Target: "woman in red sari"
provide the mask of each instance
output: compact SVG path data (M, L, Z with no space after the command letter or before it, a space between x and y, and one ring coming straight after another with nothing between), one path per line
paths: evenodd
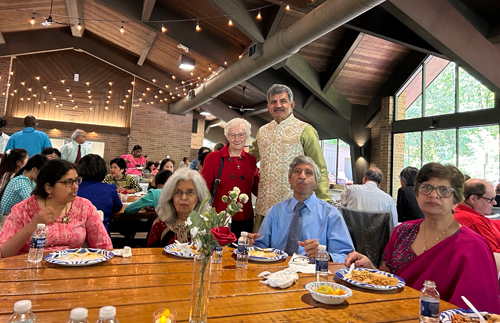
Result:
M425 280L435 281L437 289L442 299L463 308L468 308L461 298L462 295L468 298L480 310L500 314L499 284L493 254L486 240L454 219L452 210L463 198L464 175L453 165L444 166L437 163L430 163L423 166L416 176L414 191L420 208L424 215L424 219L405 222L395 229L384 253L384 261L379 269L393 273L404 279L407 285L418 290L421 289ZM346 258L345 265L349 266L354 262L357 267L375 268L366 256L353 252Z

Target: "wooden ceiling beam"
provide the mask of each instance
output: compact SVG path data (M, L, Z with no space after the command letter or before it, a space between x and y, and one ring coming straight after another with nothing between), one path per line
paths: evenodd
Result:
M339 91L332 86L331 85L326 93L322 91L320 76L319 74L300 54L296 53L287 59L284 69L290 73L293 76L305 87L332 110L344 118L350 121L352 103Z
M143 0L143 8L142 12L141 21L149 21L155 5L156 1L157 0Z
M333 84L335 80L347 62L365 34L360 32L352 31L347 31L346 39L343 39L341 46L343 47L338 50L338 53L335 53L328 65L332 67L332 71L327 72L328 78L324 85L322 90L325 94ZM322 78L325 79L325 77Z
M266 40L268 39L275 34L283 18L286 11L285 6L281 5L278 10L278 11L275 16L271 25L268 32L267 33Z
M442 53L455 62L499 97L500 93L500 66L497 61L500 56L500 47L492 45L477 29L460 10L447 0L422 0L417 3L400 0L389 0L381 5L388 11Z
M194 22L192 28L186 28L186 24L174 23L167 25L168 30L165 34L161 33L161 22L139 22L150 29L158 32L159 36L162 35L186 46L191 50L193 50L206 57L211 61L219 61L225 57L232 57L237 53L241 53L243 49L232 45L225 40L205 30L202 32L196 32ZM133 20L141 20L142 5L141 1L131 0L95 0L100 3ZM177 14L161 5L157 4L151 14L150 20L155 21L187 19Z
M147 56L156 37L157 33L158 32L153 31L150 31L150 32L147 39L143 49L140 56L139 61L138 59L137 65L142 66Z
M5 44L6 43L2 33L0 31L0 44Z
M233 22L238 28L241 31L254 42L264 42L265 40L263 33L255 21L255 18L252 13L248 12L245 6L241 0L209 0L210 4L223 15L229 15Z
M488 36L487 36L489 41L494 44L500 43L500 22L499 22L495 25L491 25L489 29Z
M85 26L83 19L77 19L84 17L83 5L83 1L73 0L65 0L66 7L67 9L67 13L69 17L68 19L73 37L82 37L84 32ZM81 24L81 28L82 29L78 30L78 26L79 22Z

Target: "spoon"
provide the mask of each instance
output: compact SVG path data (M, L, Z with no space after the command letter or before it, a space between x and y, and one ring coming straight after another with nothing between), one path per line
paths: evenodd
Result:
M353 270L355 266L355 263L353 262L350 267L348 272L347 275L351 275Z
M463 300L475 314L479 317L480 323L486 323L485 319L483 317L478 311L472 304L465 296L461 296L461 297Z

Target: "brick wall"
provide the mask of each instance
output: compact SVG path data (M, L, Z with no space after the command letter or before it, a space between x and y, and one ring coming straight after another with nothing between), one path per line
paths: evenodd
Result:
M0 59L0 116L5 116L5 111L7 104L7 100L9 93L8 89L9 87L10 74L12 63L12 57L5 57Z
M136 85L135 83L131 120L130 135L126 151L130 152L134 145L140 145L144 155L148 155L150 161L157 161L163 159L168 155L178 164L184 156L190 156L191 146L192 112L182 115L175 115L166 113L168 105L166 102L153 105L149 104L144 101L139 101L140 94L145 92L150 85L136 78ZM201 136L203 136L203 130L201 130ZM199 121L200 124L205 124Z
M401 170L405 167L404 162L404 156L405 134L397 134L394 136L393 161L393 197L397 197L397 190L401 187L399 179L399 175ZM397 112L397 120L405 120L406 94L406 90L398 97Z

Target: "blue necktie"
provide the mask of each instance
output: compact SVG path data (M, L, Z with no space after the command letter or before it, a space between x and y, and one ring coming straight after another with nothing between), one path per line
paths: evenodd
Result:
M292 219L290 227L287 241L285 251L289 256L293 256L293 254L298 252L298 241L300 240L302 228L302 219L301 210L307 206L302 202L296 203L294 215Z

